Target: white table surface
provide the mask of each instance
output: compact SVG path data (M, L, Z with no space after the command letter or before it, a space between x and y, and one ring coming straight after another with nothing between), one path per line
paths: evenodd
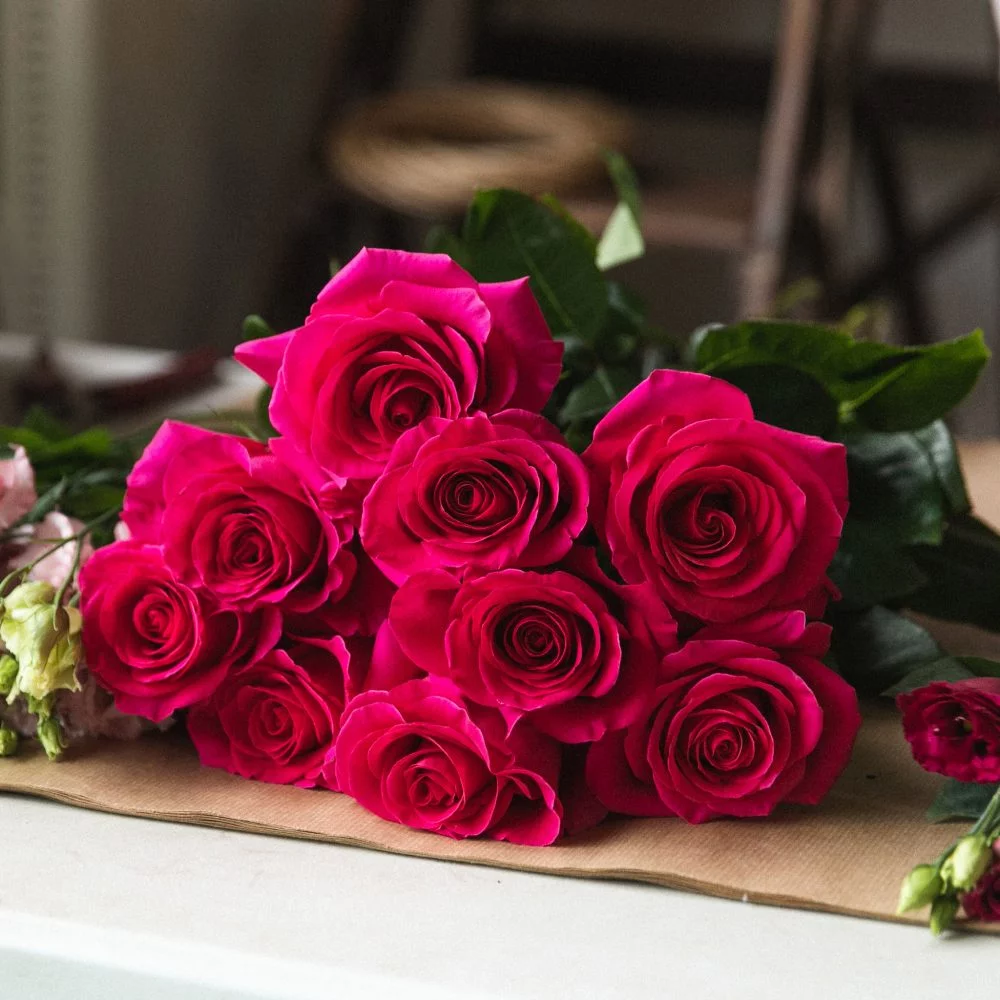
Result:
M990 995L1000 981L1000 940L973 934L935 942L925 929L719 900L647 886L569 879L393 856L371 851L117 817L24 798L0 795L0 995L18 1000L227 998L414 998L682 998L718 997L892 1000ZM733 849L752 850L752 830L747 839Z

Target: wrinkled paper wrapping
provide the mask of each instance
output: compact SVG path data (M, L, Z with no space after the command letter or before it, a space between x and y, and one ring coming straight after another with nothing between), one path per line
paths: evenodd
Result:
M245 781L223 772L201 768L191 746L177 734L153 735L134 743L100 742L75 749L62 764L52 765L37 751L0 762L0 790L39 796L82 807L147 818L350 845L424 857L560 875L633 880L754 902L921 923L925 915L894 916L900 881L913 864L934 859L968 824L929 825L923 817L942 780L924 772L911 760L894 708L888 703L868 707L851 765L820 808L784 807L768 820L721 821L695 826L671 819L618 819L553 847L531 848L486 841L457 841L387 823L369 814L344 795ZM983 515L1000 524L1000 462L999 444L970 447L965 452L969 479ZM973 630L949 628L947 638L958 650L1000 653L1000 639Z

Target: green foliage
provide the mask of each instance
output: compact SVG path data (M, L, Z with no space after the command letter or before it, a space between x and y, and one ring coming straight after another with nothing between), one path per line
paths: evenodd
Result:
M809 375L839 404L842 420L851 419L872 430L890 431L917 430L943 417L969 393L989 356L980 330L957 340L925 347L897 347L855 339L849 334L836 328L779 321L750 321L730 326L705 327L694 334L689 349L689 359L697 370L727 378L736 370L749 366L785 366Z
M962 782L952 779L947 779L927 812L927 819L932 822L941 822L965 819L978 819L988 805L999 786L995 783L984 783Z

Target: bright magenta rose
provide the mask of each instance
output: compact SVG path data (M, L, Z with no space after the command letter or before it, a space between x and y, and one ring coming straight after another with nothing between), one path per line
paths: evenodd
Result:
M530 567L550 564L565 556L587 522L588 485L586 471L579 457L567 447L558 431L540 416L519 410L509 410L491 417L481 414L453 421L430 419L399 439L382 476L375 482L364 503L360 534L364 548L389 579L398 584L419 571L438 568L490 570L509 566Z
M238 346L235 357L275 388L269 414L276 429L332 476L341 479L373 479L380 473L398 437L427 417L457 418L479 410L493 412L512 407L541 411L559 377L562 346L553 340L525 279L500 284L481 284L447 256L365 248L322 290L304 326L288 333Z
M366 809L387 820L457 838L478 836L537 846L551 844L560 834L562 810L558 798L559 746L522 726L508 736L498 714L465 703L454 686L439 676L405 682L388 691L370 690L348 703L337 740L335 768L338 786Z
M1000 782L1000 678L975 678L956 682L937 682L897 696L897 703L903 714L903 729L915 759L924 769L966 782Z
M663 660L659 683L638 722L593 744L587 760L587 780L600 801L612 811L639 816L680 816L692 824L723 816L756 817L769 815L780 802L816 804L823 798L847 764L860 721L854 690L812 655L820 625L805 627L804 616L800 616L802 652L792 647L779 650L737 639L693 639Z
M359 689L362 678L343 640L337 637L324 644L297 645L288 651L275 650L253 664L229 672L210 698L190 710L186 725L203 765L226 770L240 776L273 783L312 787L319 785L336 789L333 767L335 742L345 702Z
M448 677L472 702L497 708L511 728L522 718L529 719L536 728L566 743L586 743L635 720L652 691L660 651L676 647L676 624L650 587L616 585L601 572L592 553L579 550L560 568L539 572L509 569L466 578L464 582L441 570L414 575L400 588L392 602L389 623L403 653L424 671ZM659 647L650 631L656 628Z
M695 373L663 370L654 373L614 407L599 424L584 458L592 472L592 519L609 546L615 566L628 582L651 581L668 604L703 621L733 621L764 609L806 607L822 589L826 570L837 548L847 508L847 472L844 446L756 422L745 393L723 381Z
M120 541L97 550L82 569L79 577L83 621L83 640L89 672L113 695L118 710L160 722L175 711L207 698L232 668L258 659L278 641L281 626L279 613L272 609L249 613L219 607L209 594L195 591L180 582L165 564L161 548L132 541Z
M260 443L168 421L161 427L130 474L122 518L136 540L163 545L167 562L184 584L210 591L222 605L249 609L277 603L290 612L308 612L344 596L354 577L357 559L347 546L354 532L348 519L327 513L299 478Z

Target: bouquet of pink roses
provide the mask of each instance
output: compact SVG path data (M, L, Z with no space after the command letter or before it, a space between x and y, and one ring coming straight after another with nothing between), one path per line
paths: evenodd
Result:
M0 749L13 753L17 731L37 734L53 757L77 731L113 736L181 718L203 764L253 779L342 792L382 818L440 834L544 845L599 823L608 813L703 820L767 816L782 803L819 804L847 763L860 721L856 693L947 678L956 665L901 610L904 606L997 626L989 595L956 613L948 575L973 524L985 549L997 539L971 516L944 415L971 387L987 356L980 335L919 350L860 340L841 328L758 321L701 330L683 346L652 329L633 298L596 266L617 260L550 203L503 191L478 195L461 236L436 235L440 254L364 249L329 281L301 328L273 336L255 318L235 357L267 383L266 415L258 428L236 435L167 421L135 460L111 441L77 437L36 425L6 431L16 455L0 468L0 527L5 548L0 686L10 707ZM996 664L962 662L968 676L995 673ZM997 573L999 548L982 571ZM49 480L39 497L35 472Z

